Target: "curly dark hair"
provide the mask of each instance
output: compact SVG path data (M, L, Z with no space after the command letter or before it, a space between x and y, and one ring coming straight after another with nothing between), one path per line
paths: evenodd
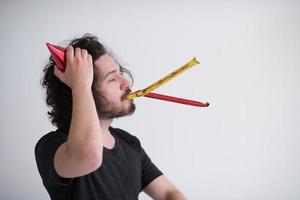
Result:
M46 89L46 104L52 109L48 112L48 116L54 126L58 127L57 128L68 132L70 127L72 112L72 93L71 89L65 84L58 79L54 74L54 69L55 63L51 55L49 61L45 66L43 70L43 76L41 82L42 87ZM93 59L93 64L101 56L108 53L105 47L99 42L97 37L91 34L85 34L84 36L75 39L71 41L69 45L72 45L74 49L78 47L82 49L86 49ZM95 64L94 66L94 74L92 86L92 90L94 98L94 100L97 95L101 95L95 89L95 84L100 75L95 69ZM120 66L120 70L128 74L133 82L133 78L129 70L128 70Z

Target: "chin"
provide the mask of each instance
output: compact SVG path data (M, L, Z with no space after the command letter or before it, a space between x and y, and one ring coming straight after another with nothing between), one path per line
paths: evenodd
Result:
M136 108L136 107L132 100L129 100L129 104L126 108L126 112L128 116L129 115L133 114Z

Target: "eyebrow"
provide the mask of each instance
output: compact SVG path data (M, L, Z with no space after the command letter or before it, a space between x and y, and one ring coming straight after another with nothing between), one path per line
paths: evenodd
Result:
M116 73L117 70L116 69L112 71L111 71L104 76L103 79L104 80L110 75Z

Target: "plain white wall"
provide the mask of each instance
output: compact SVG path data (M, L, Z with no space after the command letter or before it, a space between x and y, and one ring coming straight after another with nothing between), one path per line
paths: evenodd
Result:
M1 83L1 128L0 153L1 157L0 184L0 200L31 199L49 199L38 173L34 156L34 146L41 136L54 129L47 117L47 109L44 99L44 92L39 83L44 65L47 61L49 54L44 42L50 42L63 45L68 40L88 32L97 35L117 56L120 62L132 71L135 78L134 90L143 88L185 63L195 55L201 63L160 88L155 92L212 103L208 108L197 108L145 98L136 99L137 111L133 116L115 120L113 126L122 128L139 137L144 147L152 159L172 182L190 199L223 200L293 200L300 199L300 104L300 1L295 1L174 1L44 1L12 1L7 0L0 3L0 15L1 29L0 33ZM141 194L140 199L149 199L146 195Z

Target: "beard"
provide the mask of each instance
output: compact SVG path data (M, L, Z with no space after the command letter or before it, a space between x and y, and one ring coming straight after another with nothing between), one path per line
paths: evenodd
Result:
M95 93L94 96L95 103L99 119L100 118L109 119L122 117L125 116L130 115L134 113L136 107L132 100L126 100L127 95L131 93L131 89L127 89L123 96L120 98L121 102L125 101L130 101L130 105L127 107L118 107L114 105L111 104L107 98L102 95L98 93Z

